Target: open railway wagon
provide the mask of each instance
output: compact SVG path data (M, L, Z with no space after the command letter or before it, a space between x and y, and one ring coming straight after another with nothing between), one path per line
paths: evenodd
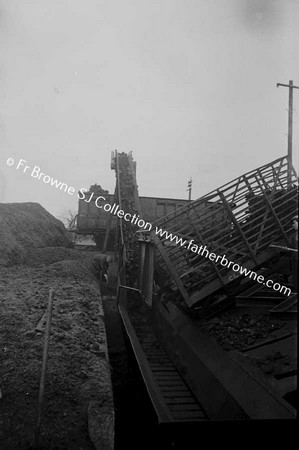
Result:
M156 229L151 231L151 238L156 247L156 262L161 271L174 280L186 304L191 308L195 307L203 310L218 299L222 300L230 298L248 288L248 283L259 283L264 286L269 276L277 271L280 263L279 253L271 245L289 246L292 229L292 217L297 211L298 186L296 172L285 156L247 173L157 221L155 226L172 234L172 238L167 238L166 233L162 237L157 234ZM292 287L284 287L284 295L289 295ZM248 275L241 274L242 268L254 272ZM275 288L280 286L272 284Z
M176 282L187 304L195 305L202 300L211 299L214 293L230 284L229 275L218 269L224 282L219 284L218 273L206 258L202 261L191 251L158 237L153 229L150 236L119 219L119 265L117 303L124 327L157 418L160 429L168 436L184 439L194 433L195 438L208 430L205 426L208 421L229 420L295 419L296 411L282 396L281 392L270 389L249 373L232 356L228 354L199 329L189 316L184 314L173 302L164 300L162 292L154 281L156 269ZM208 195L185 206L161 219L156 225L187 240L193 240L216 252L225 250L227 256L242 264L252 260L252 264L264 264L272 258L272 253L268 252L268 232L274 238L270 242L285 242L291 227L291 217L295 210L296 192L294 173L291 182L286 170L286 160L283 158L259 169L258 182L252 172ZM134 202L137 193L136 174L124 153L120 158L116 155L115 166L116 170L118 203L127 211L130 206L142 214ZM248 257L248 242L257 255L255 260ZM271 197L279 196L279 203ZM207 280L209 291L204 291ZM268 191L275 190L275 196ZM259 200L252 203L251 198Z

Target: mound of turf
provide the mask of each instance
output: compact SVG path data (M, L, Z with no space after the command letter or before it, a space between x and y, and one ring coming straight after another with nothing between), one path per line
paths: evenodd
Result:
M36 248L53 247L72 247L72 243L62 222L56 218L43 208L39 203L0 203L0 265L9 266L22 263L25 261L27 253L31 250Z

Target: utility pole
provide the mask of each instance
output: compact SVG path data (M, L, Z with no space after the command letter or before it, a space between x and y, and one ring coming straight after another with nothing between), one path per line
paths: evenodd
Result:
M192 183L192 179L190 176L190 180L188 182L188 187L187 191L189 191L189 193L188 200L191 201L191 197Z
M293 89L299 89L299 86L294 86L293 84L293 80L289 80L289 84L287 84L277 83L277 87L281 86L290 88L289 89L289 99L288 120L288 147L287 152L289 168L288 173L288 185L290 186L291 185L291 181L292 173L291 175L292 155L292 146L293 124Z

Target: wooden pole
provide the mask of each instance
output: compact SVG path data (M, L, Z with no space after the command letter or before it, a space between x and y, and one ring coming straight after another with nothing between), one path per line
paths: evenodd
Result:
M49 344L51 328L52 309L53 303L54 292L51 287L49 294L48 308L46 325L45 334L45 339L44 346L42 367L40 383L39 391L38 406L37 420L34 437L33 449L39 449L39 440L41 420L42 407L45 384L47 366L48 352Z
M289 82L289 102L288 121L288 157L290 162L292 163L292 147L293 127L293 82L291 79Z
M191 201L191 197L192 185L192 179L191 177L188 183L188 189L187 189L189 192L188 196L188 200Z
M277 83L277 87L281 86L290 88L289 89L289 98L288 119L288 146L287 150L288 160L288 186L291 186L292 168L291 170L292 162L292 147L293 125L293 90L295 89L299 89L299 86L294 86L293 84L293 80L289 80L289 84L287 84Z

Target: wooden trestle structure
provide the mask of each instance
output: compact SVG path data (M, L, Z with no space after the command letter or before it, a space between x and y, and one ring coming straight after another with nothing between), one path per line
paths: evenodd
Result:
M287 157L283 157L249 172L220 187L157 221L151 233L151 237L156 247L156 262L175 282L188 307L205 305L214 298L217 293L232 294L239 289L244 276L221 264L219 257L217 261L209 259L207 251L202 255L191 249L194 244L218 256L224 256L228 260L248 269L263 271L271 266L271 261L278 253L269 245L274 244L289 246L292 229L292 217L297 211L298 182L296 172ZM188 242L183 246L156 234L155 227L161 228Z

